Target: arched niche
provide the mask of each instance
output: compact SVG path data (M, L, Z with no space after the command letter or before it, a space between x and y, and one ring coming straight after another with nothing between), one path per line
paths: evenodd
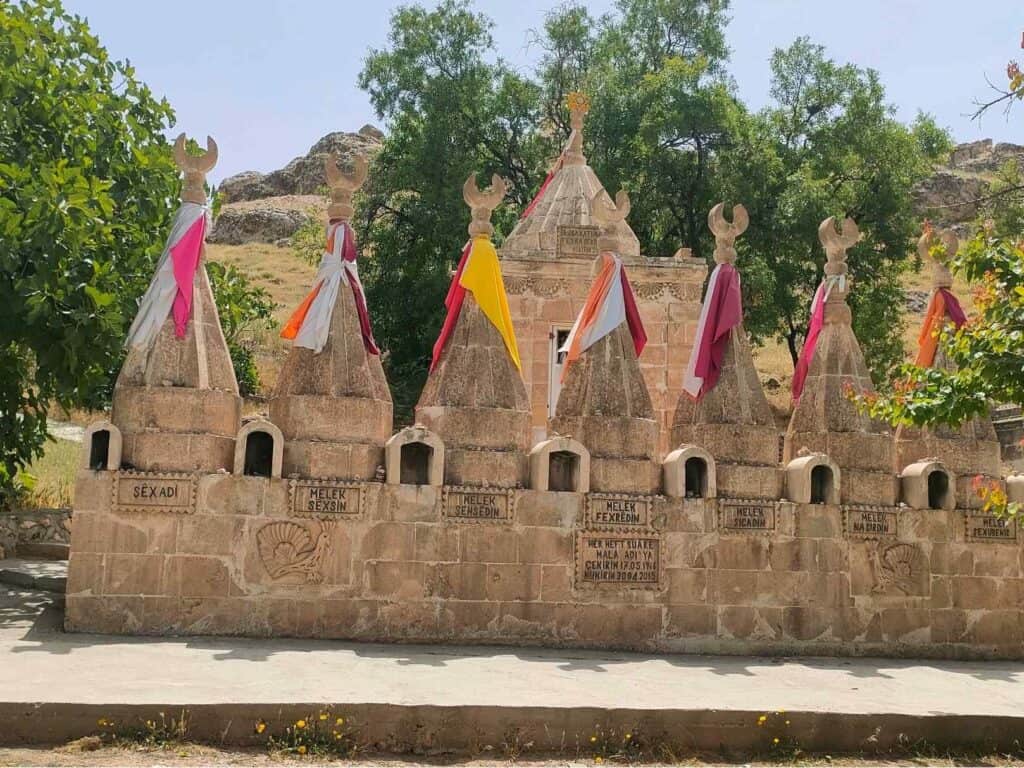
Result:
M444 441L435 433L420 424L400 430L385 443L385 457L386 483L392 485L403 484L443 486L445 453Z
M797 457L786 466L786 484L787 498L793 502L837 505L840 501L841 473L839 468L826 454L816 453Z
M1007 497L1009 502L1015 502L1024 504L1024 474L1020 473L1015 473L1010 475L1006 479L1006 489Z
M900 474L901 500L910 507L920 509L933 509L954 510L956 501L956 479L942 463L934 459L923 459L907 466Z
M233 471L235 475L242 475L281 478L282 470L284 440L281 430L267 419L257 418L245 422L236 436Z
M82 468L98 471L114 471L120 468L122 456L122 435L120 429L107 420L92 423L85 431L83 439L82 462Z
M556 436L537 443L530 452L530 485L533 490L588 493L590 484L590 454L587 448L577 441L569 437Z
M715 460L707 450L696 445L684 444L669 453L663 461L663 476L664 492L666 496L678 498L717 498L717 472Z

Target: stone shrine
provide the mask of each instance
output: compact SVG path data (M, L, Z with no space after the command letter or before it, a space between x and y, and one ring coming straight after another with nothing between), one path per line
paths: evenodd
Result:
M740 322L726 340L718 382L694 402L679 398L694 324L700 315L704 267L682 259L657 266L644 260L626 222L628 197L609 200L580 154L581 104L575 104L573 139L546 192L509 238L500 263L491 244L490 213L505 192L500 178L482 192L471 176L463 191L472 212L470 240L452 284L454 302L412 425L392 434L390 401L360 295L353 245L329 237L321 281L341 280L338 296L313 308L324 287L314 289L268 419L240 421L238 395L201 262L202 174L212 166L216 145L202 158L178 157L186 175L183 209L134 328L111 419L89 427L75 493L65 621L68 631L155 635L267 635L373 641L534 645L713 653L1024 659L1024 558L1017 523L987 516L964 490L972 473L998 474L987 432L896 437L858 412L847 394L872 386L850 320L845 252L858 240L855 222L823 222L819 233L827 255L817 334L780 463L770 451L774 436ZM550 354L549 329L570 329L590 297L596 257L601 271L628 268L650 345L637 345L633 321L611 326L588 348L568 347L569 368L553 413L529 397L563 361ZM734 242L749 223L740 205L728 223L720 205L709 214L718 265L732 264ZM335 235L351 214L349 196L366 172L344 175L330 161ZM168 280L166 265L185 238L183 221L195 246L194 279L185 285ZM1012 500L1024 501L1024 476L1000 480ZM322 346L301 347L305 331L324 333ZM489 278L487 297L468 277ZM505 304L502 271L515 289ZM644 286L659 286L656 300L646 299ZM975 441L943 448L938 439ZM530 341L519 356L515 333Z

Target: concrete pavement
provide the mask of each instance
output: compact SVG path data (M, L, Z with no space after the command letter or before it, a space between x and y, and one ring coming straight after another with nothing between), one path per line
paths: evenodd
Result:
M0 743L52 743L95 732L98 717L138 724L159 711L189 709L195 738L252 744L254 721L285 723L327 703L350 718L366 743L394 751L425 749L471 750L507 740L511 731L545 749L567 749L586 740L595 727L636 730L652 741L666 741L681 749L756 749L770 734L756 722L759 714L786 710L789 723L782 734L809 750L871 750L923 739L938 745L1007 748L1024 739L1024 666L1010 662L925 662L870 659L779 659L736 657L654 656L609 652L474 647L468 648L346 644L341 642L226 638L132 638L63 634L60 611L44 593L0 591Z

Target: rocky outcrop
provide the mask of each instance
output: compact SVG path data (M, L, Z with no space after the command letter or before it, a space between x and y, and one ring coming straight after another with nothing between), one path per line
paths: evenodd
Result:
M235 245L252 242L274 243L289 238L312 218L302 211L284 209L270 206L237 208L227 206L219 214L208 237L208 243Z
M954 148L946 165L938 168L932 176L920 183L914 191L915 213L922 218L927 217L939 226L952 226L969 222L975 219L980 213L980 205L977 201L989 192L992 178L1009 160L1016 160L1024 166L1024 146L1007 143L994 144L991 139L961 144Z
M315 143L306 155L294 159L283 168L266 174L253 171L248 171L229 177L222 182L219 189L226 202L231 203L285 195L308 195L320 193L325 187L323 175L323 165L325 153L332 152L339 156L341 166L349 164L353 155L357 153L372 154L379 149L383 136L381 130L366 124L358 133L334 132L328 134Z

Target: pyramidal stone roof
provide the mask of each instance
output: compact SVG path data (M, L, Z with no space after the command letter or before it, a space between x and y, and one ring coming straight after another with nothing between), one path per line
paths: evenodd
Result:
M612 201L597 176L587 163L583 151L583 122L590 105L582 94L572 94L569 100L572 130L567 144L556 163L554 173L532 211L520 221L505 240L501 250L501 258L520 259L547 259L580 258L589 260L597 255L597 239L601 229L591 216L590 201L599 193L605 204L612 205ZM619 254L627 263L641 260L639 240L627 222L616 222L616 236L619 242Z

